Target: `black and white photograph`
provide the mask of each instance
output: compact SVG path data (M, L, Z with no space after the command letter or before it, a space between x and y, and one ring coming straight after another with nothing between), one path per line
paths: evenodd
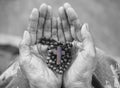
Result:
M0 88L120 88L120 0L0 0Z

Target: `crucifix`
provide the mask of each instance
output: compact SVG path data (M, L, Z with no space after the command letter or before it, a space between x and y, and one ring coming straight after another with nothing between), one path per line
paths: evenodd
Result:
M63 54L65 54L65 52L61 50L63 49L59 46L57 46L57 50L54 49L53 53L57 55L57 56L56 60L57 58L56 63L58 65L62 64L61 63L61 59Z

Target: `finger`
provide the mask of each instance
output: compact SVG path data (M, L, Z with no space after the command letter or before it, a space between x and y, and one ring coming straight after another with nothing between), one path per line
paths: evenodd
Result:
M70 25L75 27L75 31L77 33L80 32L80 29L81 29L81 23L80 23L80 20L78 19L78 16L77 13L75 11L72 7L68 7L67 5L64 5L64 8L65 8L67 16L68 15L68 20L70 24ZM73 38L78 40L76 36L72 36ZM81 41L81 39L79 41ZM71 31L73 31L71 30ZM71 32L72 33L72 32Z
M70 27L71 31L71 34L73 39L76 40L76 34L75 27L71 25L71 29Z
M90 54L94 53L94 46L92 37L89 30L88 24L85 23L82 27L81 31L81 35L82 37L84 49L86 52Z
M66 11L67 8L70 8L72 6L68 3L66 3L63 5Z
M61 21L59 17L58 16L57 21L58 25L57 23L58 29L58 33L57 31L58 35L58 40L63 43L65 43L65 36L61 26Z
M58 33L57 25L57 21L55 17L53 17L52 20L52 39L53 39L57 41L58 41L58 36L57 33L58 35L57 31Z
M39 14L37 9L35 7L32 11L32 12L29 18L29 23L28 30L30 34L31 38L31 40L32 42L30 43L35 44L36 42L36 35L38 22L38 16Z
M52 13L52 7L48 5L47 15L46 18L44 30L44 35L46 38L50 38L51 36L51 25Z
M68 41L72 41L70 40L71 38L70 25L68 21L68 18L65 11L64 7L60 7L59 10L59 15L61 19L62 24L62 28L64 31L65 37L67 42Z
M46 45L38 44L37 48L38 46L38 50L39 54L42 53L46 53L47 51L48 46Z
M73 48L76 48L80 50L81 52L83 49L83 44L82 43L75 40L72 42Z
M42 4L39 9L39 21L38 28L37 37L37 41L39 41L41 37L44 37L44 27L45 19L47 11L47 5L46 4Z
M24 31L23 38L19 45L20 53L20 55L25 56L31 55L30 54L30 46L31 42L30 33L28 31Z
M70 25L70 31L73 39L77 38L75 36L75 27L72 25L71 24L70 20L69 22L69 17L67 13L67 9L72 7L71 6L69 3L65 3L64 6L65 11L68 18L68 21Z
M42 60L42 57L45 58L43 57L47 58L44 56L47 56L47 52L48 46L47 45L43 45L39 43L31 47L31 53L32 53L39 57L40 59L40 56ZM43 61L44 61L44 60L43 59Z
M80 21L79 21L77 13L75 11L72 7L69 7L65 5L63 6L65 7L66 13L68 17L68 20L71 25L74 25L76 27L76 30L80 28L79 24L80 25ZM67 7L68 7L68 8Z

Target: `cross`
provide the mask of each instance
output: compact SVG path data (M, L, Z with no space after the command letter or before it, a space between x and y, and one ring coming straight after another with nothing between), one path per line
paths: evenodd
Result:
M57 54L57 58L55 59L57 59L56 64L59 65L61 64L61 60L62 54L66 53L65 52L61 50L63 49L59 46L58 46L56 51L54 48L54 52L52 53Z

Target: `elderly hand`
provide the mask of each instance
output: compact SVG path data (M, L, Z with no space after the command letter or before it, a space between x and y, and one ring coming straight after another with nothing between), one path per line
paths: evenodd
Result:
M94 71L96 66L95 49L91 34L90 33L88 26L88 24L83 24L81 28L80 26L80 22L77 15L74 10L70 5L70 4L67 3L63 6L59 8L59 12L60 20L58 17L58 21L59 27L58 30L62 30L62 32L58 34L59 36L60 41L67 42L72 42L73 44L73 53L72 55L73 61L71 65L67 71L65 72L64 77L64 84L65 88L91 88L91 84L93 71ZM64 35L64 38L60 38L63 37L60 35ZM61 24L62 27L60 27ZM72 40L73 38L74 40L74 41Z
M52 33L51 32L51 23L52 13L52 9L49 5L47 6L46 4L42 4L40 7L39 12L38 9L34 8L30 16L28 28L28 30L24 31L24 33L22 41L21 40L19 51L20 49L20 60L19 58L20 67L22 71L22 73L26 76L30 83L31 88L60 88L61 86L61 80L62 76L56 73L55 73L47 67L47 63L46 65L45 60L47 58L46 53L47 46L43 45L42 45L38 42L41 37L43 37L50 38ZM54 29L53 27L52 29Z

